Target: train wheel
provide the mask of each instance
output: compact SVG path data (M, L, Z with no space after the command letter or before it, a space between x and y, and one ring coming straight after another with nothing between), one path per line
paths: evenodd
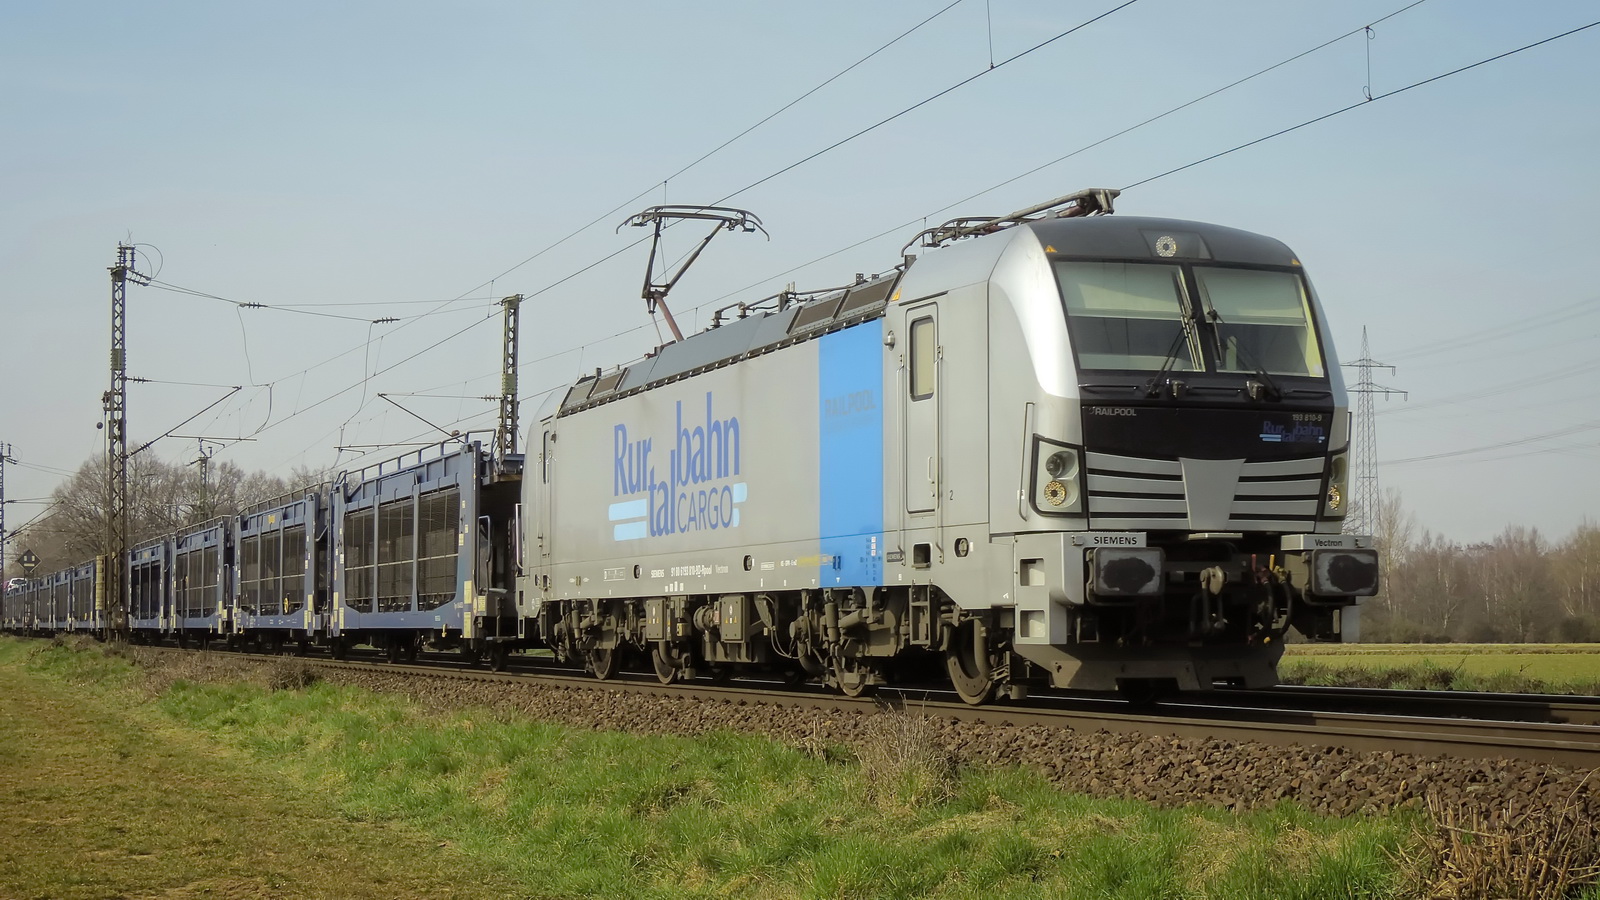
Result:
M188 637L186 633L180 630L177 634L177 644L180 649L188 649L189 643Z
M658 679L663 684L670 684L679 679L681 670L667 657L659 645L651 649L651 659L653 668Z
M988 656L986 630L981 623L975 620L969 620L958 627L945 654L947 671L953 687L962 700L971 705L980 705L991 699L995 688Z
M509 647L504 643L496 643L491 646L489 653L489 666L492 671L499 672L504 671L507 667L509 659Z
M461 657L464 664L468 667L476 667L481 660L482 655L478 648L467 642L463 642L459 648Z
M403 651L403 645L400 638L396 636L391 636L385 643L384 649L386 661L391 664L400 662Z
M331 657L336 660L345 660L348 656L349 645L343 637L336 637L331 639L329 646Z
M310 640L302 638L297 643L295 655L299 657L305 657L309 654Z
M619 652L614 648L595 648L586 652L585 657L588 666L598 680L608 680L616 676L619 666Z

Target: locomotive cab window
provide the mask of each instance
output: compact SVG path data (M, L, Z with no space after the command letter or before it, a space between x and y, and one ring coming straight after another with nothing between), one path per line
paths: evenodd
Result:
M1168 265L1069 261L1056 264L1073 344L1081 367L1091 369L1195 371L1196 349L1186 313L1188 304L1180 267Z
M1325 373L1316 335L1310 324L1310 305L1301 278L1295 273L1197 266L1194 271L1198 290L1215 335L1218 370L1226 372L1253 372L1260 368L1271 374L1320 376Z
M913 320L910 329L910 369L909 386L912 400L924 400L934 395L936 376L936 340L934 319L930 316Z

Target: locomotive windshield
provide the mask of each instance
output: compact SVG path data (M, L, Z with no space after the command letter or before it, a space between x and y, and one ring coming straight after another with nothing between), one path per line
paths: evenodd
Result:
M1080 368L1193 371L1197 348L1191 338L1192 314L1180 267L1168 265L1082 262L1056 264Z
M1208 265L1070 261L1057 261L1055 265L1079 368L1104 370L1258 372L1279 375L1323 376L1324 368L1304 284L1298 273Z

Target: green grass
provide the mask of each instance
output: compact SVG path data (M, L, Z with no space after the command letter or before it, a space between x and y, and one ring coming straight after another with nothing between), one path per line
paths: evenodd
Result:
M726 732L695 739L580 731L473 710L441 715L395 697L324 684L280 692L244 683L192 684L179 682L143 708L192 740L209 743L218 757L248 759L257 779L297 787L357 827L393 827L446 845L476 870L516 886L515 895L532 897L941 898L1076 897L1119 898L1323 898L1403 896L1408 876L1393 861L1410 840L1411 822L1397 818L1323 819L1290 805L1239 816L1213 809L1171 809L1064 794L1039 778L1016 769L946 771L940 792L883 764L866 771L840 748L818 757L781 744ZM131 698L137 679L123 662L57 648L21 661L16 642L0 642L0 672L17 672L89 696Z
M1489 654L1498 655L1591 655L1600 657L1600 644L1564 643L1363 643L1350 644L1329 643L1288 644L1286 652L1291 656L1346 656L1409 655L1433 653L1448 653L1460 656Z
M1284 679L1293 683L1514 692L1600 694L1600 645L1469 645L1409 644L1405 645L1294 645L1286 654L1279 670Z
M0 898L265 897L366 898L420 897L495 898L515 895L515 884L487 867L464 879L476 861L399 821L358 821L299 784L276 777L260 760L172 720L140 700L131 687L139 678L125 661L58 649L33 653L42 644L0 640Z

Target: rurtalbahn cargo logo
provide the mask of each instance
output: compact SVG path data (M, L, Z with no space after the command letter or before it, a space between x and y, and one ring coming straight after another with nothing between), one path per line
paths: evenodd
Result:
M613 488L617 500L608 507L614 540L621 541L683 533L739 527L740 505L747 497L747 484L736 480L741 475L740 424L737 415L719 420L714 411L713 393L706 392L704 422L685 425L683 401L676 402L675 425L664 478L659 475L653 437L633 438L623 422L614 426Z

